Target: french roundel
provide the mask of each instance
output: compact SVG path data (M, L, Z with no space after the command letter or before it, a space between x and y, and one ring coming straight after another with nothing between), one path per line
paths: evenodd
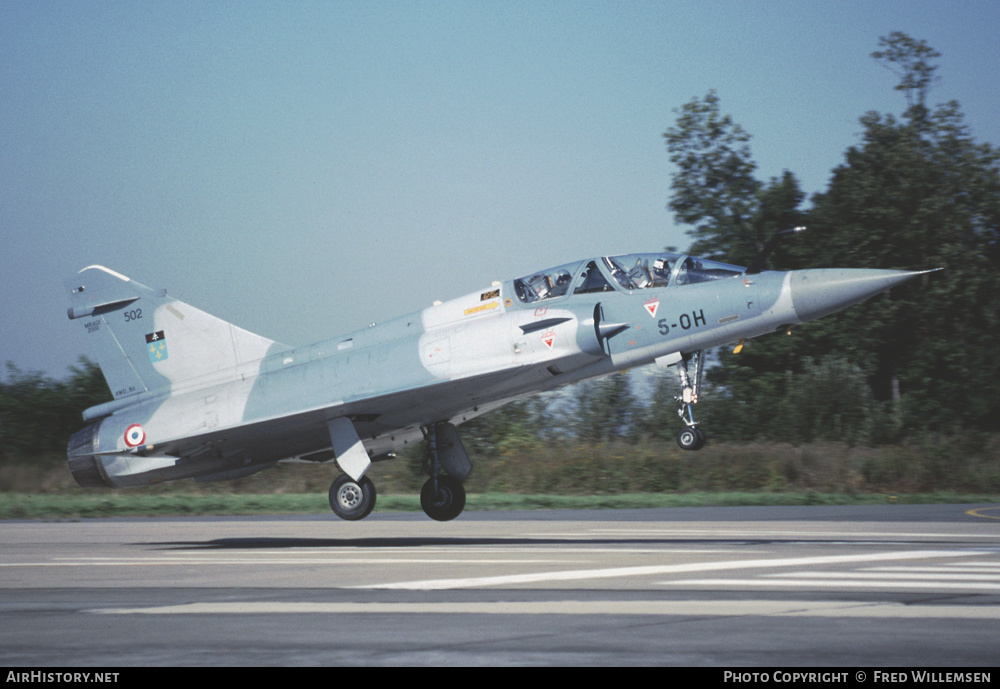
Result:
M135 447L142 444L145 440L145 434L140 424L131 424L126 430L124 436L125 443L130 447Z

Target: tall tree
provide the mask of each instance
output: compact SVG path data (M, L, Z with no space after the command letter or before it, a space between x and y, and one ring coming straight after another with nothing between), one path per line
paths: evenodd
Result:
M696 98L675 111L679 113L676 124L664 133L671 162L680 168L671 185L673 193L668 205L679 221L696 226L691 233L696 238L691 251L700 254L709 254L728 259L756 250L760 240L754 233L752 219L758 207L757 194L762 184L754 177L756 165L752 159L749 146L750 135L728 115L720 114L719 98L713 90L702 99Z
M931 85L937 81L935 74L937 66L931 63L942 55L928 46L925 41L914 39L902 32L897 31L879 39L880 50L873 52L871 56L900 77L900 81L894 89L904 92L908 105L906 116L912 121L924 121L928 113L926 101Z
M720 100L715 91L710 91L703 99L696 98L675 111L678 115L675 125L663 133L670 159L678 168L671 185L672 192L668 207L680 222L695 226L689 233L695 238L690 253L709 256L737 264L748 264L775 232L800 224L801 214L798 209L804 198L797 179L788 171L764 184L755 177L756 164L752 158L749 144L750 134L720 110Z

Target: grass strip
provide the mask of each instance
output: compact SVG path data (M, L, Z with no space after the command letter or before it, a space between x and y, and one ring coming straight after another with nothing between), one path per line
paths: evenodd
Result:
M119 494L87 495L0 493L0 519L64 519L111 517L282 514L332 514L324 494L196 494L172 492L161 494ZM621 509L667 507L733 506L901 504L952 504L1000 502L1000 496L949 493L889 494L854 494L799 492L693 492L689 493L641 493L602 495L564 495L493 493L472 494L468 496L466 509L472 511L562 509ZM379 495L375 512L415 512L421 510L418 495Z

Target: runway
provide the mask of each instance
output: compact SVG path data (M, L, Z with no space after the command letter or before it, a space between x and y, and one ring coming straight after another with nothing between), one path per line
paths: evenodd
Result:
M355 524L328 517L105 519L68 522L0 521L0 662L10 667L79 666L101 667L293 665L665 665L731 667L957 667L996 666L1000 608L1000 507L993 505L878 506L874 507L716 508L470 513L443 525L419 515L376 515Z

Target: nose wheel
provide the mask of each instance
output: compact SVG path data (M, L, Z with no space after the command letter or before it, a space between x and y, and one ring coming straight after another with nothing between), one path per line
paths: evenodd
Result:
M696 426L690 426L680 430L676 436L676 440L680 448L685 450L692 451L700 450L704 445L706 441L706 437L703 431Z

